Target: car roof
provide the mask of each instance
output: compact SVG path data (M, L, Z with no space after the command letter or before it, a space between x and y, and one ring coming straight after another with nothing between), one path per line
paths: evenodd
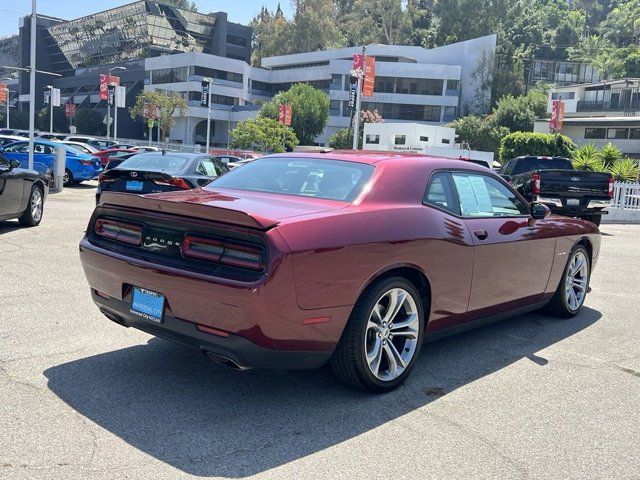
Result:
M187 159L192 159L201 157L210 156L204 153L181 152L165 150L164 155L169 156L182 158ZM144 152L139 152L135 155L146 156L164 156L162 151L142 151Z
M261 158L294 158L325 159L347 161L373 165L381 162L390 163L424 162L434 169L442 168L451 169L461 168L485 172L489 170L485 165L478 165L472 162L461 159L454 159L423 154L394 152L374 151L368 151L364 150L356 151L347 150L343 151L336 150L329 153L303 153L299 152L272 154Z

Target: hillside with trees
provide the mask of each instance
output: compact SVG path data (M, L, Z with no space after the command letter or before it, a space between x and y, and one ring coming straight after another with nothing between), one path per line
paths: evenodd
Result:
M618 78L626 76L640 76L640 52L633 30L640 28L640 0L341 0L293 0L294 12L292 18L286 18L279 7L274 11L263 8L250 23L254 30L254 64L259 64L261 57L359 45L371 43L414 45L430 48L494 33L498 36L492 98L494 102L506 95L520 96L525 92L525 80L530 58L579 60L591 64L604 78Z

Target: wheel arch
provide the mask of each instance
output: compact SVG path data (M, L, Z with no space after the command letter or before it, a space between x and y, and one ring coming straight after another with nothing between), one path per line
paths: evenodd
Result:
M425 317L425 326L430 316L431 298L431 283L427 273L417 265L410 263L397 263L399 264L390 265L380 270L370 277L360 289L357 298L358 299L373 285L382 279L397 276L402 277L410 281L419 292L423 305L423 309Z
M588 237L582 237L574 244L575 246L580 245L581 245L586 249L589 256L589 264L592 265L593 263L593 247L592 243L589 239Z

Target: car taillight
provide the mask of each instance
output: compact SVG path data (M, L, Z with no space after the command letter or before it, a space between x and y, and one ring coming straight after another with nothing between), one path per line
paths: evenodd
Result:
M613 176L610 176L608 186L608 194L610 198L613 198L614 194L614 180Z
M158 179L153 181L158 185L168 185L176 187L182 189L189 189L191 188L183 179L179 178L170 178L166 179Z
M539 173L534 173L533 175L532 173L531 184L531 189L533 194L539 194L541 190L541 177Z
M99 184L100 183L107 182L111 182L116 181L116 178L108 178L108 176L106 172L102 172L98 177Z
M81 160L78 162L82 165L87 166L91 166L96 164L95 160Z
M182 254L186 257L229 265L258 271L263 269L263 262L261 253L257 248L211 239L187 235L182 242Z
M128 223L109 219L98 219L95 224L94 230L97 235L114 240L137 246L141 245L142 235L142 227L138 225Z

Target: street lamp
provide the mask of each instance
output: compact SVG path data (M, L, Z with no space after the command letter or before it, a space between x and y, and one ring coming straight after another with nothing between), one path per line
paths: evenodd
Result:
M110 100L111 99L107 98L107 104L108 108L107 117L107 139L111 138L110 137L111 115L111 105ZM115 66L117 67L112 67L108 69L108 86L112 85L111 84L111 81L112 71L117 70L126 70L126 67L120 66ZM115 91L114 93L114 99L115 97Z
M364 71L360 74L358 74L357 88L356 93L356 104L354 132L352 146L353 151L358 149L359 133L360 122L361 100L361 92L362 86L364 79L365 73ZM365 53L367 48L374 46L383 46L379 43L372 43L362 47L362 51L363 67L365 67Z
M207 120L206 143L206 148L205 152L208 153L210 145L210 133L211 111L211 92L213 83L213 79L210 77L203 77L201 81L209 83L208 84L207 115Z
M6 128L9 129L10 127L9 119L10 111L9 100L10 102L10 91L7 85L6 92ZM0 81L9 81L13 79L6 77L8 78L4 78L0 79Z
M49 133L52 134L53 132L53 95L54 87L51 85L47 85L47 87L45 87L49 89L49 100L50 120L50 126Z

